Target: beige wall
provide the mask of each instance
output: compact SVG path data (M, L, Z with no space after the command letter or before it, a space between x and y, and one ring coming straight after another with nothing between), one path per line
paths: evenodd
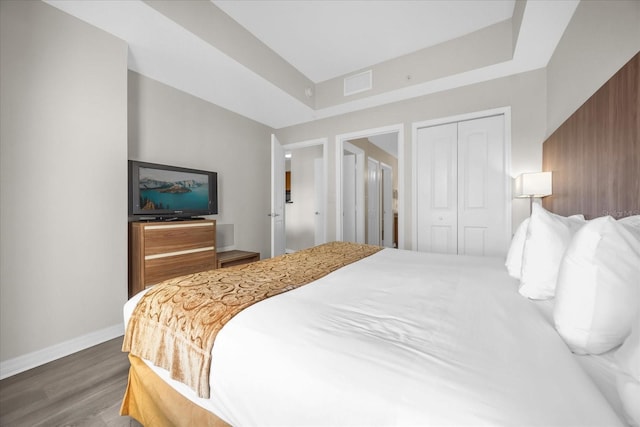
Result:
M329 138L329 169L329 177L336 177L335 165L336 135L399 124L404 125L404 140L400 142L404 150L404 172L398 179L404 181L405 202L401 209L404 214L405 248L411 248L412 240L411 217L411 179L412 123L502 107L511 106L512 119L511 146L511 173L513 177L523 172L541 170L541 149L546 127L546 72L542 69L459 88L357 112L281 129L276 132L280 141L284 144L325 137ZM514 227L528 215L528 202L514 199L512 209ZM336 212L336 179L330 179L328 191L328 212ZM335 215L329 215L327 234L331 240L336 234Z
M260 252L262 257L270 257L270 226L268 214L270 210L270 142L271 128L133 72L129 72L129 159L209 170L218 172L219 215L210 216L220 224L234 224L234 246L238 249Z
M547 111L547 129L546 136L550 135L615 73L640 50L640 1L636 0L623 1L619 0L590 0L580 2L569 25L562 38L547 67L548 94Z
M22 361L39 363L122 334L122 306L127 297L127 198L126 194L127 118L127 47L124 42L39 1L1 1L0 6L0 171L0 358L3 375L17 365L15 358L23 356Z

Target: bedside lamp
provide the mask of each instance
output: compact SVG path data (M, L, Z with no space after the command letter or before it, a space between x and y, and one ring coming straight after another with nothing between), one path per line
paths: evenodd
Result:
M538 197L542 198L552 194L552 172L540 172L536 173L524 173L518 176L515 181L515 197L522 198L528 197L530 201L530 214L531 214L533 198Z

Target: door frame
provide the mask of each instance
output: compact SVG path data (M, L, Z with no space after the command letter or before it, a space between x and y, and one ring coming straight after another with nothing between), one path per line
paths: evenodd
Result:
M285 144L281 144L285 152L287 151L315 146L322 146L322 167L323 179L321 195L322 193L322 199L319 204L322 211L322 227L321 236L324 244L327 242L327 220L328 198L328 138L324 137L325 138L320 138ZM286 232L286 217L284 227Z
M512 179L507 179L511 177L511 106L505 106L492 109L422 121L412 123L412 136L411 140L412 160L412 171L411 175L412 193L412 250L417 251L417 223L418 219L417 204L417 146L418 130L422 128L469 120L478 119L491 116L504 115L504 152L503 165L505 173L505 184L503 189L506 201L505 206L505 232L510 237L512 228Z
M336 143L336 147L335 151L336 155L336 240L341 241L343 236L342 229L343 225L342 218L342 214L343 208L342 203L343 194L342 181L343 165L342 158L344 147L344 143L350 140L383 134L393 133L397 133L398 157L398 248L404 248L404 209L405 200L404 179L404 171L405 167L404 152L404 123L398 124L375 128L367 129L336 135L335 139Z

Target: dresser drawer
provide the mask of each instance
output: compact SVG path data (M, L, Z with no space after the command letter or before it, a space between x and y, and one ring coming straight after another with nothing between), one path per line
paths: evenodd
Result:
M144 226L144 256L192 250L210 246L215 240L215 225L211 222L201 223L161 225L148 225Z
M216 254L214 249L205 251L173 256L166 256L145 259L145 273L144 286L156 284L168 279L193 273L210 270L216 268Z

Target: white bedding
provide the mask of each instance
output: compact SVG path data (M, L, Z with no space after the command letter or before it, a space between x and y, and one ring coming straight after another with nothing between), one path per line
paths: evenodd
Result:
M594 382L600 391L621 419L624 419L624 412L623 405L616 386L616 377L621 371L616 363L614 355L618 348L614 349L599 355L586 355L572 354L574 358L580 365ZM547 300L531 301L541 312L549 326L553 328L554 322L553 315L554 299Z
M503 259L442 255L387 249L343 268L315 282L256 304L237 315L218 334L214 347L210 379L212 399L200 399L188 387L168 379L165 371L153 369L185 396L233 425L523 425L621 425L621 420L538 308L517 293L517 281L507 275ZM140 295L125 304L125 324Z

